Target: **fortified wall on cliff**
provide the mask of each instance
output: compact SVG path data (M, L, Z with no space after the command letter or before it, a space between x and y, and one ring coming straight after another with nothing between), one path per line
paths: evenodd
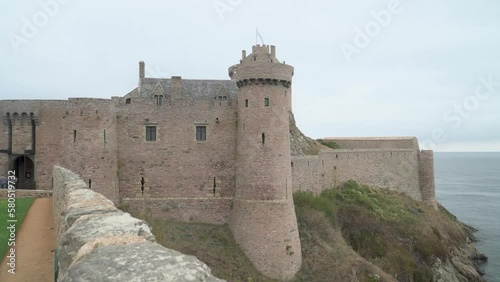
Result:
M326 149L313 156L290 156L290 123L293 67L277 60L275 46L255 45L248 56L244 50L240 62L228 69L231 80L192 80L174 76L169 79L146 78L144 62L139 62L139 86L124 96L108 99L74 98L60 101L42 100L0 100L0 175L6 175L9 169L16 171L19 189L53 189L52 169L54 165L60 165L80 175L90 188L101 193L116 204L120 203L132 209L149 212L157 216L221 224L229 223L235 237L249 257L264 274L283 279L290 278L300 268L301 254L292 196L293 191L306 190L319 192L323 189L337 186L350 179L369 185L401 191L416 199L435 206L433 164L432 151L420 151L415 137L386 138L328 138L340 145L340 149Z

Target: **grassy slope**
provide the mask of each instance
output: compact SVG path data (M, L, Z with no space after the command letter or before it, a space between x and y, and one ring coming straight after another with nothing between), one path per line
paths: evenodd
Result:
M7 228L8 225L7 220L9 219L7 210L8 208L8 204L7 199L0 199L0 258L3 258L7 250L8 239L10 234ZM16 217L17 221L16 226L16 234L19 229L34 199L30 198L17 198L16 201Z
M349 182L340 189L328 189L318 196L304 192L294 194L303 256L303 264L294 281L395 281L430 281L432 274L430 267L434 257L444 259L449 257L451 248L465 243L466 235L454 218L444 210L437 211L402 194L361 186L354 182ZM196 256L209 265L215 276L231 281L272 281L259 273L236 244L227 225L219 226L197 223L183 223L145 218L153 227L153 231L159 243L167 247Z
M202 223L186 222L178 222L170 220L160 219L154 219L149 216L130 212L136 217L144 219L151 224L157 242L165 247L176 250L189 255L193 255L208 265L215 276L230 281L276 281L266 277L259 273L234 240L228 225L215 225ZM121 210L128 211L127 206L121 206Z
M440 258L444 260L451 256L450 250L465 243L466 235L463 230L453 217L443 210L437 211L404 195L384 190L372 189L350 181L341 189L331 189L323 191L320 196L315 196L309 193L298 193L294 195L299 220L303 210L311 209L322 212L328 220L330 226L341 231L343 237L349 246L366 260L376 265L391 275L399 281L430 281L432 277L431 266L434 258ZM369 277L364 277L365 281L369 281Z

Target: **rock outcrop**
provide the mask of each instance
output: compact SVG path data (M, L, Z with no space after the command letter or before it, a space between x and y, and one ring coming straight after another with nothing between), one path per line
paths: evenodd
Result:
M437 258L432 267L435 282L480 282L485 281L482 277L483 273L480 268L481 264L487 261L487 257L476 249L473 244L476 240L474 234L477 230L470 226L460 222L460 224L468 237L467 244L458 248L453 248L452 252L452 256L448 261L443 261Z
M291 155L294 156L313 155L317 155L320 149L327 148L319 143L319 142L312 139L304 135L297 126L292 112L289 113L290 131L290 141Z

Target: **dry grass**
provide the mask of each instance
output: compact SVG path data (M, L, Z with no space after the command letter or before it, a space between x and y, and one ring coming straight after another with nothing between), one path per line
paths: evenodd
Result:
M404 195L384 190L370 188L350 181L343 188L324 190L319 197L308 193L299 193L294 196L298 208L303 207L315 208L331 219L332 226L338 227L342 232L343 237L353 250L365 259L373 263L391 275L399 281L432 281L431 265L436 257L445 260L451 256L450 250L454 247L465 243L466 236L463 230L453 217L441 210L437 211ZM300 216L300 210L296 213Z
M387 281L432 281L432 274L430 267L434 258L447 259L453 247L463 244L467 237L454 217L443 209L437 211L404 195L379 189L373 189L350 181L342 188L325 190L319 197L307 192L296 193L294 197L303 257L303 265L293 281L360 281L364 282ZM214 225L199 223L186 223L163 220L135 214L150 223L158 242L166 247L196 256L210 267L214 275L229 281L274 281L259 273L237 245L227 225Z
M228 225L216 225L192 222L180 222L163 219L155 219L149 215L137 213L125 206L119 208L129 212L134 216L143 219L149 223L158 243L168 248L176 250L188 255L193 255L208 265L211 269L214 276L230 281L276 281L262 275L254 266L251 261L247 258L234 239Z

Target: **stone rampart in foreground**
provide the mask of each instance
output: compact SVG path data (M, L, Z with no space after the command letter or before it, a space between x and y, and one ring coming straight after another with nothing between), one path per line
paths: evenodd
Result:
M157 244L148 224L116 208L112 202L104 196L89 189L86 184L79 176L68 170L58 166L54 166L53 174L54 182L53 194L54 216L58 241L58 248L59 281L223 281L213 276L209 267L194 256L185 255Z

